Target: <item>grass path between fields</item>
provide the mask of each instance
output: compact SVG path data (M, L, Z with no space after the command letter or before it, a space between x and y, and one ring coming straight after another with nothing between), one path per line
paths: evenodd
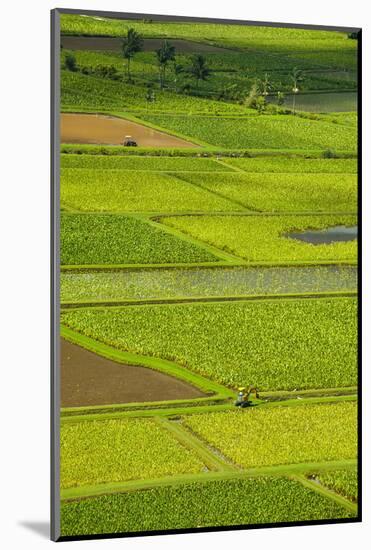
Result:
M336 461L258 467L243 469L227 459L218 449L214 448L201 438L179 422L158 417L154 420L163 428L167 430L178 442L191 451L203 462L207 471L196 474L180 474L158 478L142 480L133 480L122 482L115 482L62 489L61 494L61 501L68 501L105 495L143 490L164 486L177 486L189 483L204 483L221 480L226 481L236 479L243 479L261 476L284 476L297 481L309 489L315 491L325 498L332 500L355 515L357 511L357 505L340 495L314 481L309 480L307 476L313 472L321 472L340 469L353 469L356 465L356 460L352 459Z
M214 481L224 481L266 476L284 476L298 481L312 490L319 492L327 498L333 499L342 506L355 513L357 509L357 505L326 488L308 480L304 476L314 471L321 472L342 469L353 469L357 463L356 459L349 460L313 463L307 463L277 466L259 467L243 470L226 470L213 471L195 474L180 474L159 478L140 480L132 480L124 482L116 482L64 489L61 492L61 501L67 501L118 493L124 493L164 486L177 486L190 483L206 483Z
M355 514L357 513L357 504L349 500L341 495L317 482L313 481L309 479L303 475L299 475L295 473L296 474L289 476L293 479L300 482L303 485L311 490L313 490L320 494L324 497L329 498L333 500L338 504L343 507L347 509L351 512Z
M323 212L285 212L284 214L276 212L253 212L249 211L227 212L182 212L178 213L152 212L128 212L124 213L110 212L81 212L74 210L67 205L63 205L63 215L89 215L94 214L98 216L112 215L126 217L133 217L151 226L156 229L174 236L179 239L208 252L215 257L215 261L191 264L184 262L177 264L96 264L61 265L61 271L116 269L139 267L143 265L148 268L161 267L183 267L187 266L197 267L202 265L211 266L247 266L251 267L258 266L282 266L333 265L357 265L357 259L309 260L286 260L282 262L269 260L255 261L250 261L244 258L226 251L208 242L203 241L175 227L162 223L160 219L168 217L198 216L288 216L333 215L333 213ZM336 215L358 215L353 212L336 212Z
M179 422L175 421L171 421L165 418L160 417L156 417L155 421L163 428L170 432L181 444L195 453L203 462L208 469L212 471L239 471L238 467L226 459L220 452L217 454L215 449L211 449L210 445L208 445L197 435Z
M215 411L229 410L233 408L236 395L236 391L208 379L181 366L174 362L151 356L144 356L120 350L77 332L62 324L60 332L62 337L68 341L116 362L126 364L142 366L154 369L187 382L203 391L207 396L193 399L189 399L143 403L116 404L97 406L61 408L61 422L74 422L103 420L126 417L172 417L179 415ZM357 399L357 387L347 387L345 388L318 388L292 392L284 390L280 391L267 391L261 393L261 399L251 398L252 406L272 407L277 406L300 406L309 403L330 403L338 401L352 401Z
M167 417L171 419L175 419L182 415L235 410L234 399L230 398L219 402L211 401L200 404L199 399L194 403L191 402L179 404L174 403L173 406L167 407L158 402L158 406L147 406L144 402L141 408L130 408L118 405L108 406L103 407L103 411L99 410L98 407L93 407L87 408L83 411L72 408L62 410L61 415L61 423L77 423L93 421L103 421L116 419L137 418L148 418ZM357 395L355 391L353 394L341 395L327 395L315 397L310 397L292 396L282 400L278 399L271 401L269 399L263 400L251 399L251 403L250 407L297 407L309 405L342 402L357 401Z

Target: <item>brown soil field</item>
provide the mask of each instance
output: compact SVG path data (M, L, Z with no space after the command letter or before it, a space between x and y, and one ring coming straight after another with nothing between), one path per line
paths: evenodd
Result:
M61 338L61 407L73 407L158 401L204 397L203 393L194 387L178 379L145 367L126 365L109 360Z
M153 129L143 125L120 118L102 115L69 113L61 113L61 143L95 144L110 145L122 145L124 140L125 136L129 135L136 141L138 146L147 147L194 148L199 146L187 141Z
M69 36L61 35L61 44L64 49L75 50L108 51L121 52L122 46L122 39L111 37L93 37ZM202 43L179 39L169 39L169 41L176 49L177 53L231 53L229 49ZM143 51L154 51L160 48L164 39L159 38L143 39Z

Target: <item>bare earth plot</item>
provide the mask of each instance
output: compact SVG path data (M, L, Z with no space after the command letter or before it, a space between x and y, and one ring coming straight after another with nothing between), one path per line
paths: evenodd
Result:
M148 147L200 147L192 143L137 123L111 116L88 114L61 113L61 143L93 144L121 145L127 135L132 136L139 146Z
M196 398L204 395L200 390L180 380L148 368L120 364L102 357L66 340L61 339L61 407L74 407L139 402L146 402L181 399Z

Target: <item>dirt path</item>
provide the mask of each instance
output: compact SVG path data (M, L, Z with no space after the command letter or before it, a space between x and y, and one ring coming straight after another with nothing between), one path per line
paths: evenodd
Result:
M157 401L203 397L203 393L194 387L182 381L162 373L143 367L123 365L107 359L61 338L61 407L71 407Z
M194 148L199 146L187 141L159 131L135 122L115 117L91 114L61 113L61 142L66 143L118 145L122 145L125 136L130 135L136 141L138 146L145 147Z
M64 49L75 50L104 51L122 52L122 38L106 37L93 37L71 36L65 36L61 35L61 43ZM187 40L175 39L168 39L176 49L177 53L231 53L230 49L224 48L203 43L199 43ZM160 38L143 39L143 51L154 51L160 48L164 40Z

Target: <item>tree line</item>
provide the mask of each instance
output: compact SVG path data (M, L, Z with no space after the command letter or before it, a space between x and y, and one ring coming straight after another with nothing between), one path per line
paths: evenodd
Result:
M174 79L176 85L178 77L181 73L187 73L196 80L197 89L201 80L206 80L211 73L211 71L207 64L205 57L199 54L192 56L190 67L184 67L176 62L176 49L169 41L165 39L160 48L155 51L159 70L159 81L160 89L164 89L166 78L166 72L168 67L171 62L173 63ZM132 82L130 68L132 59L134 58L135 54L143 50L143 38L132 28L128 30L127 35L123 40L122 47L122 52L123 56L127 61L126 67L127 71L127 78L128 82Z
M156 58L159 71L159 86L162 91L166 85L166 76L170 63L173 71L173 81L175 85L175 91L179 93L178 83L180 75L188 75L196 81L196 87L198 91L200 81L206 81L213 71L208 67L206 58L200 54L196 54L191 57L189 67L178 64L176 60L176 49L166 38L159 49L155 50ZM267 107L267 95L276 95L276 102L278 106L283 105L285 98L283 91L273 91L273 85L267 72L263 79L256 79L248 93L244 90L240 90L237 84L232 84L221 89L218 94L218 100L236 101L244 104L261 112L265 111ZM121 49L122 55L126 62L126 79L128 83L132 83L131 64L136 54L143 51L144 39L135 29L130 28L122 41ZM296 97L299 92L299 85L304 79L304 72L296 67L289 73L288 77L292 84L292 113L295 114L296 104ZM86 73L94 72L100 76L118 80L120 77L115 67L98 65L94 69L86 67L81 68L81 72ZM65 60L66 68L72 71L78 70L75 57L71 54L67 54ZM148 83L146 97L148 103L155 101L155 94L152 83ZM184 93L191 93L190 83L185 83L180 90Z

